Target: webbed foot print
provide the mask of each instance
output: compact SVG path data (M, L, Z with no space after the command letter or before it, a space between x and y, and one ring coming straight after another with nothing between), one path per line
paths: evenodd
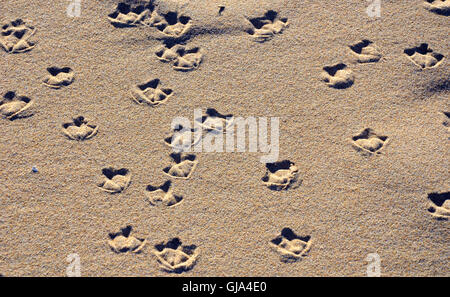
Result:
M150 204L154 206L163 205L169 207L174 206L178 204L182 201L183 197L174 194L171 185L171 181L169 180L162 185L158 187L153 186L149 185L146 188L146 193L147 200Z
M109 233L110 240L108 240L108 244L113 251L117 253L126 253L128 252L137 253L141 252L146 243L146 239L137 238L130 235L132 229L131 225L121 229L121 231L116 233Z
M63 129L63 134L67 136L70 140L78 140L80 141L89 139L95 136L99 128L95 125L88 124L87 119L86 121L82 115L78 117L73 119L73 121L62 125Z
M4 50L8 53L21 53L26 52L31 50L35 47L35 43L34 43L29 40L31 36L35 33L36 29L34 27L26 25L22 19L17 19L8 23L3 23L1 26L0 40L0 44Z
M450 0L425 0L424 5L425 9L437 14L446 16L450 16Z
M279 18L278 13L272 10L268 10L263 17L253 18L248 19L252 26L252 27L246 30L247 33L251 35L254 41L262 43L271 39L276 35L274 34L279 34L288 26L288 22L287 18Z
M174 128L172 135L164 139L164 143L172 148L173 148L174 152L180 153L181 152L188 152L192 150L190 149L201 140L202 134L196 132L197 130L196 128L192 128L188 129L181 125Z
M381 59L382 55L378 49L370 40L362 40L362 41L355 44L349 46L349 47L359 63L370 63L377 62Z
M111 167L102 169L102 172L104 176L104 181L97 185L102 190L111 193L119 193L126 189L129 185L131 180L131 174L128 169L122 168L117 170Z
M215 131L220 133L225 132L227 128L231 127L234 123L235 119L232 114L226 114L226 115L219 113L216 109L212 108L208 108L205 114L200 118L194 120L199 123L205 131Z
M176 273L181 273L189 270L193 268L196 262L198 255L197 247L194 245L187 246L182 244L179 238L173 238L166 243L162 243L155 246L153 253L156 257L159 264L161 268L167 272Z
M163 169L163 172L167 175L174 178L186 179L190 178L197 165L198 161L196 160L196 156L192 154L176 153L172 153L170 156L175 164L174 164Z
M46 69L49 73L45 78L43 81L44 85L54 89L60 89L61 87L70 85L74 80L74 72L71 68L67 67L60 68L56 67L50 67Z
M144 84L134 86L131 91L132 95L132 98L136 103L141 104L145 103L152 106L157 106L162 103L166 102L171 96L173 94L173 90L168 88L160 88L160 79L154 79Z
M18 118L26 117L26 111L32 106L33 102L30 98L23 96L17 96L14 91L8 91L3 97L0 101L0 114L5 118L11 120Z
M433 51L426 43L422 43L420 46L406 49L404 51L405 55L416 65L422 69L434 68L438 66L442 63L444 59L444 55L437 53L433 52Z
M297 235L289 228L284 228L281 232L281 234L274 239L269 242L273 249L279 253L283 262L294 262L298 260L307 255L311 247L312 241L310 236L301 237Z
M191 71L197 69L200 65L202 61L203 57L202 50L198 47L188 47L187 45L170 42L165 42L163 46L155 52L158 59L163 62L170 63L175 70L182 71Z
M322 79L328 86L338 89L344 89L349 87L353 85L355 79L352 70L348 68L345 64L341 63L331 66L326 66L323 68Z
M381 153L384 148L386 147L389 142L389 138L386 136L378 135L374 130L370 128L366 128L360 133L352 138L352 146L358 151L368 154L377 154Z
M169 11L168 13L162 14L157 14L153 16L151 25L156 28L161 32L168 37L177 38L182 37L188 33L192 25L192 22L190 17L183 15L178 15L178 13L173 11Z
M432 193L428 194L428 198L430 201L430 206L428 210L433 217L437 219L444 220L448 220L450 217L450 192L446 192L444 193Z
M139 25L147 25L155 8L151 0L148 4L142 5L144 4L132 5L128 4L124 2L119 3L115 11L108 15L108 19L113 26L118 28L129 27L135 27Z
M274 190L287 190L287 189L299 186L302 180L298 180L298 169L296 165L292 162L288 160L283 161L274 163L266 163L266 172L262 179L264 185L266 185L269 189Z

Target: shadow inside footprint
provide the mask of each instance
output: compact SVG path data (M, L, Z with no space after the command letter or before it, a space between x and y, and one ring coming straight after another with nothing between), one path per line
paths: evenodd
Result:
M98 187L102 190L106 192L113 193L119 193L126 189L129 185L131 181L131 174L129 170L125 168L122 168L117 170L111 167L102 169L102 172L104 176L104 181L98 184Z
M431 214L431 215L437 219L444 220L448 220L450 217L450 192L446 192L444 193L432 193L428 194L428 198L430 201L430 205L428 209L428 210Z
M450 112L443 112L443 113L445 116L446 117L444 121L443 120L443 124L446 128L447 127L449 134L450 132Z
M298 169L296 165L292 162L288 160L272 163L266 163L266 173L262 178L263 184L267 186L269 189L278 191L282 190L286 190L290 188L296 188L301 184L301 180L298 180Z
M34 27L26 25L26 23L21 19L17 19L15 20L1 25L0 40L0 44L3 49L8 53L21 53L29 51L35 47L35 43L30 41L30 37L34 34L36 30Z
M144 5L140 4L136 5L132 5L124 2L119 3L115 11L108 15L108 19L113 26L119 28L130 27L134 27L140 25L146 25L146 22L150 17L155 8L151 1Z
M158 30L168 37L177 38L182 37L188 33L191 27L192 22L190 17L184 15L180 15L175 11L170 11L167 13L158 15L154 17L153 21L152 26L156 27Z
M9 91L4 94L3 99L0 99L0 113L3 117L12 121L18 118L30 117L33 113L26 113L28 109L32 106L33 102L30 98L23 96L17 96L14 91Z
M157 106L162 103L166 102L171 96L173 94L173 90L168 88L160 88L160 79L153 79L146 83L139 85L134 86L131 91L133 101L139 104L145 103L151 106Z
M122 228L120 232L114 233L109 233L109 238L108 243L111 249L112 250L117 253L124 253L128 252L137 253L141 252L146 243L146 239L137 238L133 236L130 236L131 231L133 226L129 226Z
M370 40L362 40L362 41L355 44L349 46L352 52L356 57L358 62L361 63L369 63L378 62L381 58L382 56L378 49L376 48Z
M181 125L177 125L173 130L172 135L164 138L164 143L172 148L174 152L178 153L183 152L190 152L192 147L200 141L202 136L201 133L195 133L199 130L196 128L187 128Z
M281 230L281 234L274 239L270 241L270 245L279 253L283 262L294 262L298 260L307 255L311 247L312 241L310 236L301 237L297 235L289 228L285 228Z
M196 167L197 163L196 156L192 154L176 153L172 153L170 156L175 164L174 164L163 169L163 172L170 177L184 179L189 179Z
M405 55L416 65L422 69L434 68L440 65L444 59L444 57L442 54L436 53L429 47L427 43L423 43L417 47L408 48L404 50Z
M208 108L203 116L194 120L201 125L204 130L211 131L215 131L221 133L225 131L234 124L234 116L231 114L223 114L219 113L216 109L212 108Z
M354 76L352 71L343 63L341 63L331 66L327 66L323 67L322 80L330 87L338 89L344 89L349 87L353 85L354 81Z
M158 262L163 270L170 273L181 273L189 270L193 268L196 262L198 254L197 248L195 245L191 245L187 246L182 244L181 240L178 238L174 238L165 243L163 242L159 244L155 245L153 253L156 257Z
M89 139L95 136L98 130L98 128L96 125L88 124L88 121L82 116L73 119L73 121L68 123L64 123L62 126L63 130L63 134L67 136L70 140L80 140L80 141Z
M71 84L74 80L74 72L71 68L67 67L60 68L56 67L48 67L47 70L49 74L45 77L43 81L44 85L54 89L58 89L64 86L67 86Z
M379 154L387 145L389 141L388 137L379 135L371 128L367 128L363 130L357 135L352 137L352 144L355 149L364 153L373 154Z
M166 40L163 44L155 53L158 59L163 62L170 63L172 66L172 68L178 71L183 71L185 72L194 70L198 68L202 62L203 56L202 50L198 47L189 47L186 45L181 43L177 43L169 40Z
M169 180L159 187L155 187L150 185L147 185L145 195L146 193L147 200L151 205L155 206L162 205L170 207L178 204L182 201L183 197L173 194L171 187L171 181Z
M288 25L288 18L279 18L278 13L272 10L268 10L263 17L249 18L248 20L252 26L246 29L245 31L252 36L253 40L257 42L264 42L269 40L273 38L276 34L280 34Z
M430 11L437 14L445 16L450 16L450 0L425 0L424 5L425 8Z

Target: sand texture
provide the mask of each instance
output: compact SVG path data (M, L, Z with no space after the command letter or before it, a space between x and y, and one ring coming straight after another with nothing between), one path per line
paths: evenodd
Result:
M79 255L82 276L366 276L369 253L380 255L382 276L450 276L450 176L449 172L450 108L450 25L448 0L381 1L381 17L367 15L368 0L241 1L235 0L161 1L81 0L80 16L67 15L68 0L0 0L0 274L7 276L65 276L70 253ZM240 117L279 117L279 159L267 165L259 161L263 152L175 152L171 141L173 118L185 117L211 132L217 120L227 127L233 124L225 115ZM202 109L203 116L194 118L194 109ZM193 139L186 146L194 145L200 139Z

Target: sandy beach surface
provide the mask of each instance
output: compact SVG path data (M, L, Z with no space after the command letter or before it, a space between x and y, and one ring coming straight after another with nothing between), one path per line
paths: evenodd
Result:
M381 276L450 276L449 117L450 1L381 1L380 16L366 13L371 1L288 1L213 0L155 1L147 13L133 8L149 3L144 1L80 0L80 13L67 7L78 0L1 0L0 101L0 274L7 276L65 276L75 257L79 260L82 276L365 276L372 254L379 255ZM171 123L178 116L194 121L194 109L214 109L225 116L279 118L279 159L289 166L271 171L260 160L263 152L192 152L184 167L171 175L176 160L169 156L173 151L163 140L172 134ZM132 89L158 95L161 102L148 102L133 93ZM278 171L283 180L270 187L265 181L274 182Z

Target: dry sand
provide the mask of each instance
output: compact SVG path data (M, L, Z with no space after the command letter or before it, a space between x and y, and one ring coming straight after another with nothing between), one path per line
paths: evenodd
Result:
M4 117L34 103L16 119L0 119L0 273L6 276L65 276L68 254L79 254L82 276L172 276L160 267L176 270L186 276L365 276L368 253L379 253L383 276L450 276L449 225L444 208L430 212L430 193L439 193L444 200L449 194L449 132L448 128L449 96L449 17L445 9L425 8L423 0L405 1L382 0L381 18L367 16L368 1L295 1L156 1L160 12L176 11L190 17L190 30L186 35L188 46L199 47L203 61L194 55L186 61L163 63L157 57L164 34L154 26L114 27L108 18L120 1L81 0L81 17L70 17L65 13L70 1L0 0L0 19L3 25L20 17L28 28L16 51L35 46L28 52L9 53L0 49L0 91L16 103L1 107ZM266 167L259 159L262 153L195 153L195 168L188 179L170 177L162 170L172 164L171 149L163 141L171 131L171 120L179 115L193 120L194 108L216 108L222 115L280 117L280 160L290 160L296 166L297 187L275 190L263 183ZM262 43L249 34L249 18L262 17L269 9L277 12L280 20L271 27L276 34ZM162 92L149 101L164 101L151 106L139 94L131 101L132 88L158 78L159 84L148 84ZM279 234L287 227L303 239L290 241ZM123 170L105 185L102 170L108 175L115 174L109 167ZM373 42L357 56L352 51L368 44L364 39ZM71 140L61 132L64 123L68 135L84 141ZM184 23L170 32L183 34ZM440 56L430 56L422 42ZM436 0L436 5L447 6L449 1ZM173 67L185 67L192 71L176 71ZM131 234L121 228L132 226ZM383 148L372 154L370 148Z

